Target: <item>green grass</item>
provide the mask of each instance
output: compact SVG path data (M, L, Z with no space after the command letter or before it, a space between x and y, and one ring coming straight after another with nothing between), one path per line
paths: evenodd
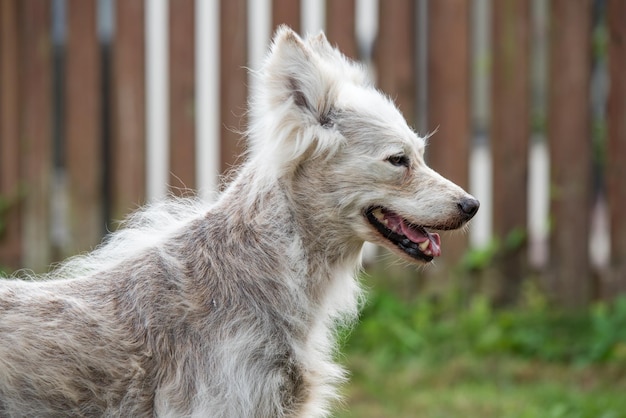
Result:
M569 312L555 310L539 295L531 291L522 306L504 310L493 309L485 298L478 296L461 301L453 294L436 298L420 298L407 302L385 292L372 294L358 326L346 336L341 359L352 374L350 383L344 389L346 404L337 412L336 417L383 417L542 418L626 418L626 299L619 299L611 304L597 304L583 311Z
M382 368L365 356L351 355L346 362L348 368L353 372L352 381L345 389L346 403L343 409L338 412L337 417L390 417L537 418L609 418L626 417L626 383L623 366L611 365L598 365L576 366L521 359L510 356L488 356L484 357L460 356L443 363L429 364L425 361L416 360L403 362L402 367Z

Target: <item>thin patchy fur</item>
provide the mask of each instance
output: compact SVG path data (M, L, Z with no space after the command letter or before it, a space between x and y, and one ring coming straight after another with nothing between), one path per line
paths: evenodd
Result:
M149 206L130 217L123 229L110 235L96 251L70 260L44 278L0 280L0 416L215 417L327 417L344 373L332 360L336 325L355 320L360 293L355 276L360 263L361 247L366 240L384 245L412 262L419 258L372 225L381 222L402 238L401 232L418 225L440 230L460 227L477 209L477 202L461 189L429 169L423 161L424 141L413 133L391 101L372 87L363 69L340 54L320 35L303 41L287 27L279 28L259 78L259 88L250 104L249 154L234 180L213 205L197 200L170 200ZM435 236L420 231L425 246L439 244ZM378 221L367 218L374 208L380 208ZM402 218L401 226L388 222Z

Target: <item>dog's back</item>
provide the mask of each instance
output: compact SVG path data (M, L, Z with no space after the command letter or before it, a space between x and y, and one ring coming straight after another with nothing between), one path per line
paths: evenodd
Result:
M129 416L145 416L151 410L155 387L143 387L150 382L146 375L150 370L142 344L124 322L119 321L119 313L107 306L116 298L110 283L95 283L91 280L78 279L73 281L38 283L34 282L0 281L0 412L0 416L52 416L63 414L70 416L91 416L114 415L125 398L132 399L132 404L127 402Z

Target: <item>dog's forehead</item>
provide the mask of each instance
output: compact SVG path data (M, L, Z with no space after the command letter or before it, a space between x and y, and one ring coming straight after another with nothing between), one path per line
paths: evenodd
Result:
M422 152L425 146L425 140L414 132L408 125L402 114L391 100L374 88L363 88L358 86L346 87L339 96L339 107L349 110L352 115L351 124L359 125L359 129L369 129L374 136L384 136L390 141L384 141L387 145L403 148L415 148L417 152Z

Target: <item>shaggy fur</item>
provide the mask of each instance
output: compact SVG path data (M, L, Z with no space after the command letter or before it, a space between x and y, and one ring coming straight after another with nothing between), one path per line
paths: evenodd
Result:
M335 325L355 320L360 292L355 277L364 240L380 243L410 261L427 261L438 255L439 237L424 230L458 228L477 211L478 201L424 165L424 141L409 128L396 107L367 81L366 72L329 45L323 35L303 40L285 26L277 31L251 105L252 121L249 131L249 155L233 181L214 204L191 200L173 200L155 204L133 215L121 230L113 234L94 252L72 259L44 278L0 280L0 417L87 416L128 417L326 417L344 372L332 362Z

